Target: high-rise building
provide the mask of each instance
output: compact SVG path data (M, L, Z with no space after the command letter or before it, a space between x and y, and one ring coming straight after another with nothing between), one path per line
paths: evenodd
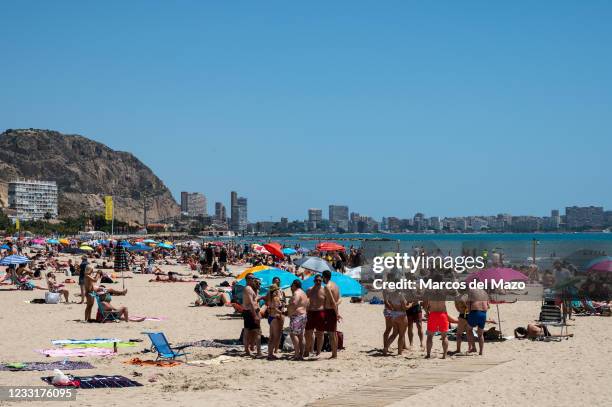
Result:
M188 216L207 216L207 202L206 197L202 193L196 192L191 193L183 191L181 194L181 211Z
M553 209L552 211L551 209L550 227L553 229L557 229L560 227L561 221L559 210L555 209Z
M226 222L227 218L226 211L224 204L220 202L216 202L215 205L215 217L218 222Z
M238 197L237 192L231 190L230 197L230 229L234 231L239 231L238 217L239 219L238 204Z
M309 210L308 208L308 213L307 228L312 231L317 229L320 224L321 224L322 220L322 209L314 208L310 208Z
M566 226L568 229L589 228L596 228L604 226L604 212L603 207L597 207L593 206L585 207L580 207L575 206L571 207L566 207L565 211L566 213Z
M348 206L340 205L329 205L329 217L330 225L337 229L348 230L349 222L349 210Z
M27 220L38 220L48 218L57 218L58 214L58 193L56 181L17 180L8 183L8 202L9 208L13 210L10 216L12 219Z
M243 197L238 197L237 201L238 205L238 231L242 232L246 231L248 225L247 206L247 198Z

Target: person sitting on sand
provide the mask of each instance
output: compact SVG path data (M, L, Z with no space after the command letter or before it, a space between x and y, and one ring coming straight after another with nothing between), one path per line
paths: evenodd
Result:
M133 318L130 321L128 310L128 308L124 306L122 307L114 307L111 303L111 295L110 290L105 288L104 286L100 286L96 291L100 299L102 305L105 311L115 313L118 317L126 322L141 322L145 320L145 317Z
M554 335L550 333L546 325L542 324L528 324L527 327L519 327L514 330L514 334L515 338L520 339L528 339L535 340L540 338L553 337L573 337L573 334Z
M221 290L209 287L207 281L202 281L197 283L194 290L198 296L198 298L195 303L196 306L207 305L224 305L230 307L231 303L230 299L227 293Z
M68 295L69 297L69 290L65 289L63 284L58 284L55 275L51 272L46 273L47 285L49 292L53 293L57 293L64 296L65 303L69 302Z

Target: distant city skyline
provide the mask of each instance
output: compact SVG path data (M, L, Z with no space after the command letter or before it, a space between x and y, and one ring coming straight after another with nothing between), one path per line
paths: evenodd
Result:
M12 63L0 64L0 128L41 128L82 135L138 157L162 179L180 203L180 191L202 191L210 203L222 202L230 212L229 192L235 190L248 199L248 220L304 219L307 208L326 208L335 202L347 204L351 210L380 219L384 216L409 217L420 211L431 217L505 213L544 216L554 207L599 205L612 208L609 161L612 144L612 54L608 51L612 32L612 2L583 3L550 1L484 4L385 2L311 2L304 4L277 2L259 7L244 3L212 2L181 3L111 2L70 2L2 3L3 59Z

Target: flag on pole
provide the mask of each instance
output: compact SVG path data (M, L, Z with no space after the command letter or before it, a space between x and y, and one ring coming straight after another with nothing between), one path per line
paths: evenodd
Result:
M105 196L105 220L109 221L113 219L113 200L112 196Z
M20 230L20 223L19 219L16 219L15 222L15 226L16 230Z

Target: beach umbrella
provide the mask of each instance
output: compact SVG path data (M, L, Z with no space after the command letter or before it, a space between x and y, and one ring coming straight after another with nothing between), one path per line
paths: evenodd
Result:
M282 251L282 246L278 243L273 242L275 243L268 243L263 245L266 250L271 254L276 257L280 259L284 259L284 255Z
M236 277L236 280L241 280L245 278L247 274L251 273L255 273L264 270L272 268L271 266L263 265L258 265L260 266L256 266L248 268L241 273Z
M59 243L65 245L69 245L70 243L70 241L69 240L64 238L65 239L61 239L60 238Z
M354 279L346 275L336 272L332 272L331 280L338 286L340 293L341 297L362 297L364 290L360 283ZM315 285L314 280L316 276L312 276L302 282L302 289L307 290Z
M80 245L79 249L85 251L92 251L94 250L91 246L85 245L81 246Z
M596 259L594 259L599 261L594 261L590 263L587 267L588 272L589 271L608 272L612 272L612 257L608 256L605 256L607 257Z
M52 238L54 239L47 239L47 243L52 244L60 244L59 240Z
M272 284L272 280L277 276L280 280L280 288L285 289L291 286L292 282L297 278L294 274L277 268L268 268L254 273L253 272L253 276L261 281L261 288L260 292L267 292L268 288ZM246 285L246 279L241 279L237 284L242 286Z
M24 264L30 262L30 260L28 257L20 255L10 255L5 257L0 260L0 265L5 265L3 266L12 265L17 265Z
M526 281L530 279L527 276L516 270L509 268L490 268L488 269L484 269L470 274L465 281L468 282L476 280L481 282L496 281ZM498 324L500 333L501 335L502 330L499 306L499 302L496 302L496 306L498 319Z
M46 244L45 239L39 238L34 238L36 239L32 239L30 242L34 244Z
M312 256L308 256L297 260L295 263L297 266L317 272L322 272L326 270L335 271L328 262L318 257Z
M285 248L281 250L284 255L293 255L297 253L297 251L291 248Z
M157 248L158 247L165 249L173 249L174 247L174 246L165 242L166 243L161 243L157 244Z
M302 254L310 252L310 249L305 248L301 247L297 249L297 251Z
M11 247L5 244L1 246L0 245L0 250L7 250L11 249Z
M320 251L345 251L345 250L344 246L334 242L322 242L318 244L317 243L316 249Z
M469 274L465 281L468 282L475 280L482 282L494 280L495 281L527 281L529 278L522 273L516 270L509 268L488 268Z

